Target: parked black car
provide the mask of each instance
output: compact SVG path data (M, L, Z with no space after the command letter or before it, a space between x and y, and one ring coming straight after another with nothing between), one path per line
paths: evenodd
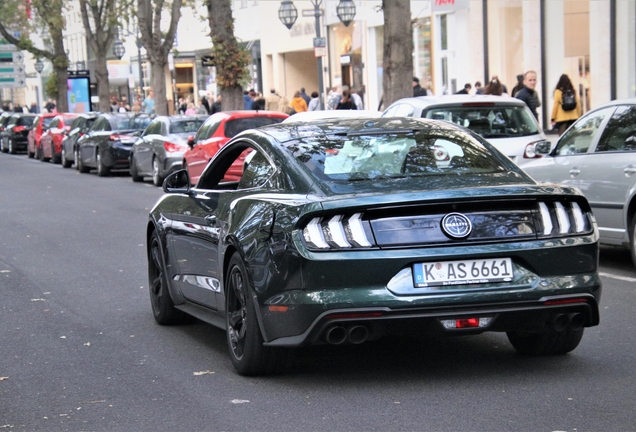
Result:
M87 173L92 168L96 169L99 176L108 176L113 169L129 169L130 151L137 138L148 125L153 118L146 114L124 113L106 113L98 116L89 130L78 142L77 168L82 173Z
M9 117L4 129L0 134L0 151L7 153L16 154L18 150L25 151L27 147L27 137L33 122L36 116L35 114L21 113L15 113Z
M70 168L74 163L77 169L77 146L79 138L86 134L94 122L97 117L98 113L82 113L77 116L70 126L70 130L67 136L62 141L61 163L64 168Z
M188 148L187 140L189 136L193 136L208 117L207 115L178 115L174 116L158 116L151 122L133 147L131 152L130 173L134 182L142 181L144 176L152 176L154 185L161 186L166 176L182 167L183 154Z

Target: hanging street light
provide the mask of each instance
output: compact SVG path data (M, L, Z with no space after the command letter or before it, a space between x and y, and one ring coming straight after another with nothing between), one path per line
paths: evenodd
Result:
M112 51L116 58L119 60L123 57L126 51L123 42L119 39L119 35L117 35L115 41L113 42L113 46Z
M353 0L340 0L340 1L336 9L337 15L341 22L347 27L354 19L356 14L356 7Z
M282 0L278 13L279 18L282 23L289 29L293 26L296 21L298 16L298 12L295 6L291 0Z
M43 70L44 68L44 65L40 58L38 58L34 65L35 69L39 75Z

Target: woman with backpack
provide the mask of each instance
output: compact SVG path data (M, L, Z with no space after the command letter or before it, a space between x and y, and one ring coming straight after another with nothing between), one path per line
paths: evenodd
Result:
M562 74L554 91L554 99L551 120L554 128L558 129L559 136L561 136L565 131L571 125L580 117L581 113L580 102L577 93L572 84L569 78L566 74Z

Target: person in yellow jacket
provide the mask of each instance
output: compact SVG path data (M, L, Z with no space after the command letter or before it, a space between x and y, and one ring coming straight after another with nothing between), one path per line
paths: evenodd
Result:
M295 113L304 112L308 110L306 101L301 97L301 95L300 91L296 91L291 101L291 106L293 109Z
M553 127L557 128L560 137L567 129L571 125L581 116L581 107L579 97L570 80L566 74L562 74L555 89L554 93L553 110L552 108L551 120Z

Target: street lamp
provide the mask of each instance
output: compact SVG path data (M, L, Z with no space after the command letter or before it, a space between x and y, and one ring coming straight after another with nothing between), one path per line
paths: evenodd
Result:
M115 39L113 43L112 51L116 58L119 60L123 57L126 51L123 42L120 40L119 35L119 30L117 30L117 34Z
M34 65L35 69L39 75L43 70L44 68L44 65L40 58L38 58Z
M340 20L344 25L348 27L348 26L353 20L356 14L356 8L353 0L340 0L340 1L336 9L337 15Z
M278 13L280 21L290 30L294 24L298 16L298 11L291 0L282 0ZM355 5L352 0L340 0L336 10L338 18L347 26L353 21L356 13ZM315 27L316 36L314 39L314 47L325 47L325 42L320 33L320 18L322 14L321 7L323 0L309 0L314 7ZM322 56L317 56L318 80L320 109L324 109L324 88L323 75Z

